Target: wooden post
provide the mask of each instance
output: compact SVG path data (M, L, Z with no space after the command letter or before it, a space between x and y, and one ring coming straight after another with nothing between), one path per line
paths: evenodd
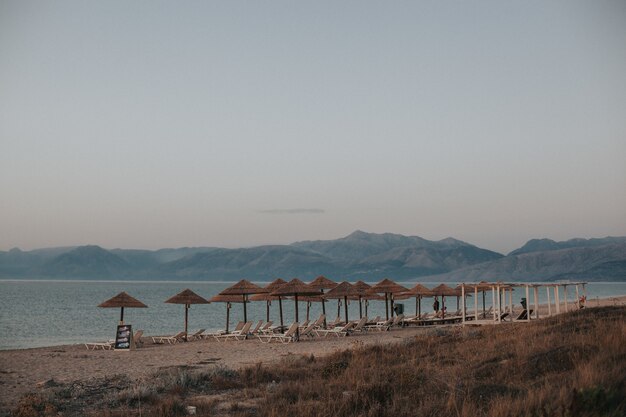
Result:
M247 316L246 295L244 294L242 294L243 302L244 321L244 323L247 323Z
M349 320L348 319L348 303L347 296L344 296L344 306L345 316L346 324L347 324Z
M418 297L418 319L421 319L421 301L422 297L420 294Z
M282 298L280 295L278 299L279 303L279 311L281 328L284 328L283 315L282 302Z
M188 314L189 304L185 304L185 329L184 331L185 335L184 337L185 341L188 341L187 337L188 333Z
M568 312L568 300L567 285L564 285L564 294L565 308L565 312Z
M550 317L552 314L551 307L550 292L550 288L548 285L546 288L547 292L548 314Z
M369 300L366 299L365 302L365 316L368 316L368 312Z
M577 283L575 287L576 293L576 298L577 308L580 309L580 301L579 288Z
M474 306L474 313L475 315L474 320L478 320L478 287L477 285L473 288L475 288L474 295L475 293Z
M266 300L266 321L269 322L270 320L270 308L271 302L270 300Z
M501 288L498 284L497 288L498 294L496 300L498 304L497 320L500 324L501 322L502 315L501 306Z
M337 300L337 317L340 317L341 309L341 300L339 297Z
M388 301L388 295L385 291L385 304L386 320L389 320Z
M529 309L530 305L529 294L529 288L528 284L525 285L526 303L526 321L530 322L530 314Z
M556 314L560 314L560 306L559 289L559 285L555 285L554 287L555 299Z
M226 310L227 308L226 315L226 334L230 333L229 332L229 312L231 307L231 303L229 302L227 302L226 305Z
M124 323L124 307L121 307L120 323L118 324L123 325Z
M442 295L442 309L441 307L442 313L442 318L445 318L445 295Z
M493 316L493 320L496 321L496 302L495 287L493 286L491 286L492 292L492 306Z
M465 287L463 283L461 287L462 292L461 296L462 302L462 321L463 325L465 324L466 314L465 309L466 305L465 296Z
M325 330L327 327L326 313L325 306L325 302L323 298L322 300L322 312L324 316L323 327ZM324 292L324 291L322 288L321 291L322 295Z
M394 298L393 293L390 293L390 311L391 317L394 317L395 313L394 306Z
M358 296L359 306L359 311L360 317L359 316L360 320L363 316L362 311L362 296L360 295Z
M295 306L295 322L299 323L298 298L298 293L296 293L294 294ZM296 327L295 338L296 341L300 340L299 339L299 327Z
M534 286L534 297L535 313L536 319L539 319L539 313L538 294L538 287L536 286Z

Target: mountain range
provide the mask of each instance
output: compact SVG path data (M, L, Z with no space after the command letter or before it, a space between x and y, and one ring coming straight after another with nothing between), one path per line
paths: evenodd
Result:
M418 237L387 233L379 234L357 231L347 236L333 240L302 241L286 245L272 245L232 249L212 247L175 248L154 250L105 249L96 245L42 249L24 252L17 248L0 253L0 278L111 279L197 280L230 281L245 278L253 280L266 281L279 277L287 278L296 277L307 280L323 274L336 280L378 280L385 277L401 280L441 281L510 280L545 280L568 279L603 280L626 280L626 237L611 237L595 239L574 239L559 243L548 239L534 239L506 255L485 249L451 238L433 241Z

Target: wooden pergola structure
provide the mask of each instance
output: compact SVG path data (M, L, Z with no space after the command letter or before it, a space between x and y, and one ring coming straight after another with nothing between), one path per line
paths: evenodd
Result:
M491 283L483 281L479 283L461 283L459 286L461 290L462 312L462 323L467 322L467 309L465 295L469 292L474 292L475 297L474 302L474 319L478 319L478 292L492 291L493 322L500 323L506 314L510 315L512 321L513 309L513 292L516 288L525 290L526 312L519 321L523 321L530 322L533 315L535 320L540 318L539 303L539 288L546 288L547 300L548 316L553 316L551 296L551 288L554 295L554 300L555 314L559 314L561 310L560 288L563 287L564 297L563 302L565 312L569 311L567 286L574 287L576 295L576 305L579 310L581 308L580 287L582 287L582 291L585 298L587 297L586 282L571 282L537 283L515 283L493 282ZM531 292L533 297L532 310L531 307Z

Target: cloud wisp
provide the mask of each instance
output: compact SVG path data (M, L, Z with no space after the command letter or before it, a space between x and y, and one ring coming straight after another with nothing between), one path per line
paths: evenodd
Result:
M325 213L325 209L315 208L293 208L291 209L271 209L259 210L256 212L263 214L321 214Z

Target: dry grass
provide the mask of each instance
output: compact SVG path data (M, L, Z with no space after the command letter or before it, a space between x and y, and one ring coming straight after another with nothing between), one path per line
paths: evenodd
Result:
M398 345L361 347L357 343L355 348L322 358L308 357L291 357L274 366L257 365L237 372L221 368L209 373L195 373L191 370L179 370L163 373L152 379L151 384L124 388L106 405L111 411L93 413L100 416L151 416L182 415L185 405L197 405L198 415L269 416L482 416L498 417L511 416L626 416L626 307L606 307L579 311L533 323L469 328L444 328ZM65 409L58 399L45 402L30 397L13 415L37 416ZM92 403L93 408L104 410L104 402Z

